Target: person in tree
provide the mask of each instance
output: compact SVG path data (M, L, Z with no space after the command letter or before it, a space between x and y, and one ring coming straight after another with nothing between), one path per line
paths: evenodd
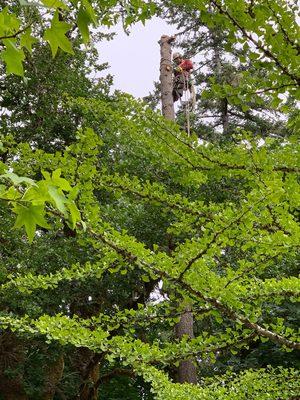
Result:
M183 95L184 91L189 90L191 95L192 102L194 98L194 90L193 83L191 79L191 72L193 69L193 62L188 59L184 59L180 53L173 53L173 75L174 73L173 82L173 101L175 102L180 99Z

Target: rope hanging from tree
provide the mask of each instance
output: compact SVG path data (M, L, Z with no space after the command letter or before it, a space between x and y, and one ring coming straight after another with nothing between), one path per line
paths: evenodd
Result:
M181 97L180 100L182 106L183 106L185 110L186 122L186 130L189 137L190 135L190 112L194 110L196 98L195 97L195 91L193 83L189 82L188 78L183 74L184 86L184 99L183 103Z

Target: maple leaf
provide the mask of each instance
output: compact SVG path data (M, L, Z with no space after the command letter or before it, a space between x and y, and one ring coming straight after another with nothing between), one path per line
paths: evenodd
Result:
M41 205L31 205L27 206L16 204L13 211L17 214L17 218L14 227L16 228L20 228L24 226L30 243L32 242L35 234L37 225L46 228L50 228L47 222L44 218L44 207Z
M31 28L28 28L22 36L21 35L20 44L21 46L26 48L31 54L32 51L32 46L36 41L37 43L37 39L32 36L31 35Z
M6 64L7 70L7 74L15 74L21 76L23 76L24 73L23 68L23 63L22 63L25 58L25 56L23 50L16 47L15 42L14 40L8 39L4 39L3 42L5 46L5 50L2 52L1 57Z
M60 48L67 53L74 54L71 43L65 35L66 32L70 29L71 25L65 22L59 20L59 13L55 12L54 16L51 23L51 27L47 29L44 34L44 38L50 45L53 57L56 55L58 48Z

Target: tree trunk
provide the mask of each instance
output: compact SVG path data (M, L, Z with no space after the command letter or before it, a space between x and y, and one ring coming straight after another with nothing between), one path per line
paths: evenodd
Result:
M172 92L173 90L172 71L171 50L171 44L175 39L174 37L170 37L166 35L163 35L159 42L161 49L160 75L162 108L162 113L165 118L171 120L175 120L174 104ZM177 378L178 382L183 383L185 382L190 383L197 383L197 377L196 368L192 360L188 359L180 362L178 369ZM190 307L187 307L183 313L176 327L176 334L179 339L184 335L188 335L190 338L194 338L193 327L193 315ZM169 238L169 251L172 252L171 245L171 238Z
M177 373L177 381L180 383L186 383L184 382L190 383L197 384L197 374L196 367L192 359L188 359L180 362ZM194 338L193 325L193 315L190 306L186 306L185 311L181 315L180 320L176 326L175 330L177 338L182 338L185 334L191 338Z
M214 59L215 75L217 83L221 85L224 81L222 66L220 53L219 49L218 38L214 30L211 30L211 34L213 38L214 42ZM221 121L223 130L223 134L228 134L229 124L228 102L227 97L223 97L225 98L220 99L220 103Z
M160 47L161 60L160 65L160 74L161 90L162 112L163 116L167 119L171 120L175 120L174 104L173 99L172 91L173 91L172 66L172 62L171 55L172 53L171 48L171 44L175 39L164 34L159 41Z
M2 333L0 336L0 398L4 400L28 400L28 397L24 390L23 373L23 369L26 353L24 345L17 337L14 333L8 331Z
M52 400L56 391L56 388L60 381L63 375L64 367L64 359L62 354L57 360L51 363L48 364L44 372L45 379L44 380L44 388L42 398L44 400Z
M228 106L228 102L227 98L223 98L221 101L221 117L223 129L223 133L226 134L228 133L229 125L229 121Z
M86 348L79 348L74 361L75 367L81 378L81 383L78 394L75 399L84 400L97 400L98 398L99 383L100 373L100 364L102 360L103 356L101 353L97 354Z

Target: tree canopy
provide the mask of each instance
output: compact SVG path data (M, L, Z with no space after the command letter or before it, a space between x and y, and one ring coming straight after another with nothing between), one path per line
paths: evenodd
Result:
M299 27L295 19L296 5L288 1L250 0L146 2L90 1L12 2L0 10L1 57L5 66L1 79L2 125L1 129L0 200L1 219L0 394L4 399L113 398L144 399L296 399L299 394L297 355L300 348L296 307L300 291L297 266L299 255L299 143L297 139L299 116L295 103L299 96ZM100 68L91 49L88 64L80 46L89 42L92 27L114 25L120 17L125 27L156 15L182 13L211 31L224 33L224 51L235 53L241 65L251 65L251 70L238 68L238 83L209 75L206 95L200 99L224 100L245 114L267 100L270 107L280 111L284 127L281 135L272 135L273 127L264 135L257 135L257 127L236 129L234 123L223 132L232 140L217 140L202 133L200 125L190 137L176 122L165 120L159 112L126 94L109 92L110 78L96 83L88 77L88 69ZM176 368L182 360L194 359L198 373L198 385L176 383ZM188 306L192 310L195 320L195 338L175 338L174 327ZM46 66L41 59L49 62L52 68L45 84L38 79ZM115 379L122 393L116 387L105 396L105 385ZM258 357L258 351L264 362L253 361L250 356ZM11 357L4 352L10 345Z

